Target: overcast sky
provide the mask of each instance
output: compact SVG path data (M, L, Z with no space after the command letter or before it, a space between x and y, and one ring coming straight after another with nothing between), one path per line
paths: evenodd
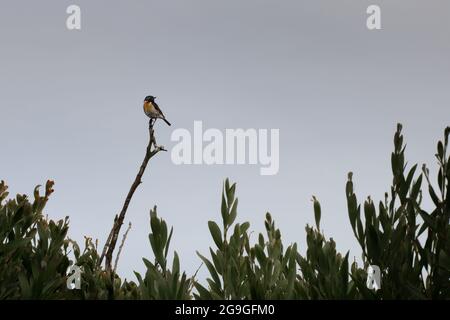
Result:
M258 165L174 165L169 153L161 153L152 159L129 208L125 223L133 223L118 267L121 275L134 279L133 270L144 272L141 256L150 257L148 211L156 204L160 213L174 229L172 248L178 250L183 268L191 275L201 263L194 250L206 253L212 242L207 226L207 220L220 221L220 195L223 180L227 177L236 182L239 200L238 221L250 221L254 239L262 231L265 212L270 211L281 230L285 243L299 242L301 253L305 251L305 225L314 221L311 198L314 194L322 203L322 226L326 235L335 239L341 253L351 249L351 256L361 256L349 224L344 191L348 171L353 171L356 191L360 202L368 195L380 201L391 184L390 155L396 123L403 122L409 163L427 163L435 170L435 145L450 121L450 2L446 0L357 1L353 0L267 1L263 0L191 1L39 1L1 0L0 5L0 178L7 181L11 193L31 193L35 185L55 179L55 191L45 211L54 220L70 215L70 237L82 243L84 234L104 242L142 161L147 141L147 119L142 110L142 102L145 95L153 94L173 126L159 122L156 129L158 142L171 150L175 143L170 138L174 129L185 128L193 132L194 120L202 120L204 129L280 129L280 167L277 175L261 177ZM369 31L366 27L366 9L371 3L381 6L382 30ZM81 7L81 30L69 31L66 27L66 7L75 3Z

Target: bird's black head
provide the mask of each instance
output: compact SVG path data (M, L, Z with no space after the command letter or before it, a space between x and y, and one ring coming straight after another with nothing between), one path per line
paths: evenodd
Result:
M152 102L154 101L156 97L149 95L150 96L146 96L144 100L144 101L148 102Z

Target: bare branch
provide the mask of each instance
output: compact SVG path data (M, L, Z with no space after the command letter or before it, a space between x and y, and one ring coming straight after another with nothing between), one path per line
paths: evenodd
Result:
M189 291L191 291L194 287L196 280L195 280L197 275L199 271L203 265L203 262L202 262L191 278L190 288Z
M161 151L168 151L162 146L157 146L153 128L155 121L151 120L149 122L149 140L144 159L141 165L134 181L128 193L120 213L116 218L113 225L110 235L110 239L105 244L103 251L107 253L104 255L106 259L105 263L105 267L107 271L112 271L111 262L112 264L112 257L117 241L121 226L122 226L128 207L132 197L138 186L142 183L141 179L143 175L148 163L151 158ZM101 264L102 258L99 263Z
M119 247L118 253L117 253L113 270L113 273L115 273L117 268L119 257L123 247L129 231L130 231L132 225L130 221L128 227L123 236L123 238L120 246Z

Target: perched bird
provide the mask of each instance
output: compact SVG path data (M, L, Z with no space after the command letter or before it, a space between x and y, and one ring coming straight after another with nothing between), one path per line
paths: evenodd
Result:
M156 97L152 96L146 96L144 100L143 108L145 113L150 119L154 120L159 119L157 118L164 120L170 127L171 123L167 121L163 113L159 107L155 100Z

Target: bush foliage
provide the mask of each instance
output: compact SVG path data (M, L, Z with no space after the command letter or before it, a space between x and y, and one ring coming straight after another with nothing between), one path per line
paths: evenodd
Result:
M8 200L7 185L2 181L0 185L0 299L450 299L450 293L450 164L450 158L447 151L450 128L445 129L443 141L438 141L436 157L438 164L437 181L432 181L429 170L425 165L419 170L417 165L407 166L401 125L398 125L394 138L394 150L391 155L392 185L383 199L376 203L369 197L362 203L358 202L354 189L353 175L349 172L345 190L348 207L348 216L354 235L362 250L362 264L349 263L349 252L339 253L332 238L327 239L320 229L321 209L319 201L313 196L315 226L306 226L306 255L301 255L296 244L284 245L280 231L269 213L265 217L265 234L259 234L255 243L250 240L250 223L237 220L238 200L236 196L236 185L226 180L223 187L220 222L208 221L208 226L213 245L207 253L196 252L209 274L205 282L180 271L179 255L174 251L172 261L168 260L173 231L157 213L156 207L150 211L150 241L153 259L142 258L147 270L143 276L135 271L136 281L124 281L113 271L106 271L99 263L99 255L96 242L86 236L83 250L67 236L68 218L56 222L44 216L43 210L53 190L53 181L47 181L43 196L36 187L32 201L24 194ZM381 289L374 291L366 287L368 265L380 266L382 282ZM74 264L82 268L81 289L69 290L66 285L69 267ZM428 211L422 207L423 197L430 198L433 208Z

